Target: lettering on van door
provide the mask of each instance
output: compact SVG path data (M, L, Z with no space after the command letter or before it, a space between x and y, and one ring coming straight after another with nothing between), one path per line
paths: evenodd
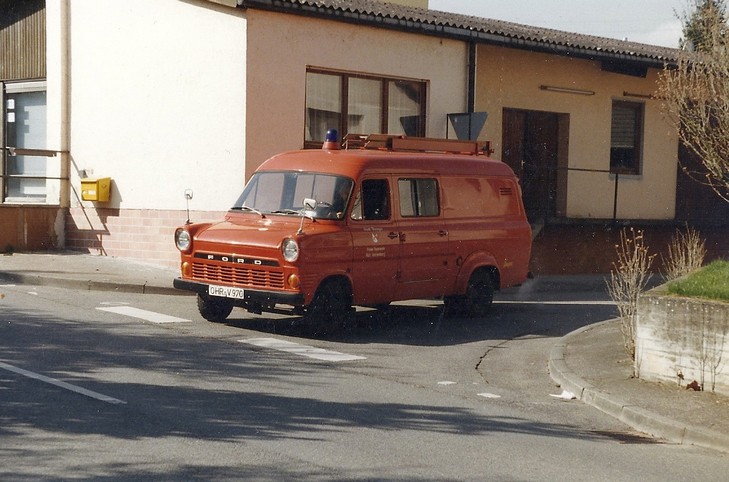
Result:
M386 248L383 246L379 246L377 247L368 247L366 250L365 257L368 258L384 258L386 255Z
M369 232L371 234L371 238L373 243L379 243L379 235L382 230L382 228L378 228L370 227L364 229L365 232Z

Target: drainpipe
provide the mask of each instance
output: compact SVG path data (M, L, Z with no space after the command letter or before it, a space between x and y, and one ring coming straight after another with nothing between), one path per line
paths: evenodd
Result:
M70 100L70 0L58 0L53 2L46 2L46 71L48 94L48 149L56 152L59 169L60 184L59 189L59 209L55 220L54 227L57 248L65 248L65 220L71 198L71 173L69 104Z
M60 102L60 120L59 129L61 164L61 177L65 180L61 190L61 196L60 203L62 208L70 208L70 192L71 188L70 181L70 115L70 60L70 23L69 0L60 0L60 40L59 64L60 72L59 86Z
M475 93L476 87L476 43L472 39L468 44L468 70L467 103L467 112L471 113L475 112L476 92Z

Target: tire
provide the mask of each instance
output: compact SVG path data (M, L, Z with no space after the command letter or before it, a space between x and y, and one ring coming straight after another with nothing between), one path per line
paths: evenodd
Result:
M465 308L468 315L474 317L481 317L487 315L493 302L494 290L494 280L489 271L482 269L473 273L470 278L464 300L465 304Z
M233 302L227 299L218 297L212 297L208 295L198 294L197 301L198 309L202 317L208 321L217 323L224 322L231 312L233 308Z
M482 317L488 314L493 301L494 287L494 279L489 271L484 269L476 271L472 274L467 287L467 291L465 295L453 295L444 297L444 311L447 316L457 316Z
M338 280L330 280L324 282L318 289L312 302L307 309L307 317L312 322L338 325L342 325L347 321L352 309L352 295L348 283Z

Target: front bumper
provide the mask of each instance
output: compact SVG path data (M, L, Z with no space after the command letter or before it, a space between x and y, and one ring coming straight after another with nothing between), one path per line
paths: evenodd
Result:
M243 299L230 299L236 303L242 305L253 304L266 307L278 304L288 305L296 307L303 307L304 303L304 293L289 293L273 291L268 291L252 289L244 289L245 293ZM194 292L198 294L207 295L210 283L205 283L179 278L173 280L173 288Z

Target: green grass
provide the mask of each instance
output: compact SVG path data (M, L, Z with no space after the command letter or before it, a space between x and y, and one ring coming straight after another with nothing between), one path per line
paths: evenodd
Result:
M716 300L729 301L729 261L723 261L719 260L713 262L684 278L669 283L668 288L669 293L683 296L712 299Z

